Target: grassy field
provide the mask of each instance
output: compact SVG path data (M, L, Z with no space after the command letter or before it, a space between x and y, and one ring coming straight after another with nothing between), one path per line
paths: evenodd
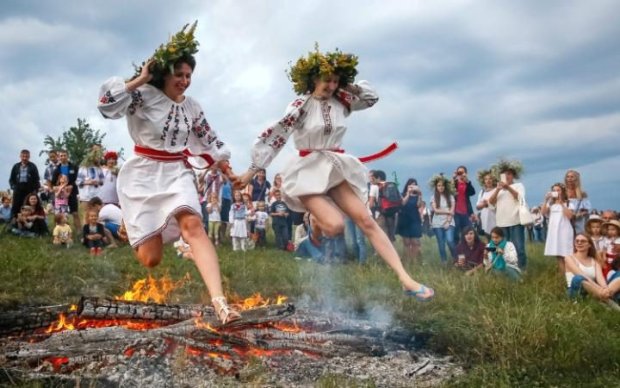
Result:
M424 238L423 244L424 265L405 264L416 279L435 288L436 296L432 303L423 304L403 296L396 278L390 270L375 257L367 265L347 264L329 266L294 260L292 254L271 249L233 253L229 247L222 247L219 251L226 292L231 296L247 297L257 292L269 297L284 293L294 303L302 300L324 307L355 312L370 318L392 319L394 323L420 332L425 346L434 351L455 356L468 370L464 376L448 382L446 386L497 387L507 386L620 387L620 315L591 299L574 303L566 299L564 280L557 274L555 259L542 257L542 244L528 245L529 266L523 283L517 284L501 278L480 273L470 277L439 265L435 241ZM109 250L102 257L90 257L86 249L77 245L70 249L57 248L44 239L21 239L5 235L0 238L0 309L10 309L22 304L35 305L74 303L83 295L108 297L122 294L138 279L146 277L149 271L138 264L128 247ZM164 262L151 273L156 277L166 275L179 280L189 272L190 280L173 292L170 302L192 302L209 303L206 289L191 262L177 258L171 248L167 248ZM337 376L327 376L319 382L318 386L366 386Z

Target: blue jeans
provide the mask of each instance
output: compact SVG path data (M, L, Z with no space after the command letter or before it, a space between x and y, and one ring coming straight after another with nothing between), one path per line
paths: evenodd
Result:
M534 241L539 242L544 242L545 240L543 237L543 230L542 226L534 226L533 229L534 237Z
M454 213L455 229L455 241L460 241L461 235L463 229L468 226L472 226L471 219L470 221L469 215L465 214Z
M355 224L351 218L345 217L345 229L346 239L351 241L352 245L352 253L360 264L365 263L367 258L366 247L366 242L365 237L361 229Z
M296 255L303 258L307 258L309 257L318 262L323 262L324 258L322 250L312 244L309 237L300 242L296 250Z
M326 262L340 262L344 261L345 255L346 246L344 236L344 234L341 234L334 237L322 237L322 246L323 250L324 258Z
M505 239L513 243L516 249L518 257L518 264L520 269L524 269L527 264L527 258L525 248L525 227L522 225L516 225L508 227L503 227L502 230L503 230Z
M433 228L437 241L440 256L442 263L446 263L447 259L445 247L446 242L450 251L451 257L454 258L456 249L455 238L454 234L455 232L455 226L451 226L447 228Z
M582 283L587 280L584 276L580 275L574 275L570 285L567 290L568 296L571 298L575 298L579 296L585 296L588 294L582 286Z

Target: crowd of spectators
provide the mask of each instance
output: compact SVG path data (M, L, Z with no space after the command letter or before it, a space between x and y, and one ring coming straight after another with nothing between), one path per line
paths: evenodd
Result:
M572 297L588 293L600 299L620 299L620 222L615 212L594 210L582 185L580 174L574 170L567 170L563 182L553 183L547 193L541 193L544 202L529 209L532 220L524 222L523 207L527 210L526 187L519 181L522 171L519 163L501 161L488 169L477 171L478 185L470 181L467 166L458 166L451 177L438 173L428 182L432 191L428 206L416 178L409 178L404 185L388 181L384 171L370 170L367 203L368 211L395 245L400 235L403 260L418 263L435 258L421 256L421 237L436 238L440 263L458 269L469 275L481 271L503 274L519 282L527 268L526 244L544 244L544 255L556 259L560 273L566 277L568 294ZM103 153L100 146L94 146L80 166L70 162L66 150L52 150L42 178L27 149L20 152L20 161L11 168L10 191L2 194L0 219L5 231L22 237L49 236L55 246L71 247L74 241L81 241L93 256L100 255L105 247L114 247L127 241L116 191L116 182L118 153ZM282 199L282 177L276 173L271 184L265 170L259 170L245 190L234 190L226 175L213 168L197 172L197 190L203 209L204 227L214 245L231 244L234 251L273 248L293 252L292 257L324 263L353 260L363 265L373 252L361 230L353 222L345 221L345 232L342 236L312 238L313 215L292 211ZM175 243L180 256L191 258L191 248L181 240ZM273 245L266 237L271 233L275 236Z

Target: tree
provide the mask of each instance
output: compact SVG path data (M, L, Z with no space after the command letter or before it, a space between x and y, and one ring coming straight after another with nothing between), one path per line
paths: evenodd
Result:
M43 142L46 149L41 151L39 155L47 152L53 150L65 149L68 153L70 160L75 164L79 165L90 150L94 144L102 145L102 141L106 134L101 134L99 130L92 129L86 120L77 118L77 127L71 127L56 139L52 138L49 134L45 137Z

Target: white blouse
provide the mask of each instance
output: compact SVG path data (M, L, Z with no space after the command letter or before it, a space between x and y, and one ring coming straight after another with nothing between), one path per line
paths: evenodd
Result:
M230 152L207 122L201 106L192 98L186 95L182 102L178 103L172 100L159 89L149 84L142 85L132 92L127 92L124 79L118 77L113 77L106 81L100 89L98 108L105 118L117 119L126 115L130 135L135 144L157 150L173 153L178 153L188 149L193 155L208 154L216 161L230 159Z

